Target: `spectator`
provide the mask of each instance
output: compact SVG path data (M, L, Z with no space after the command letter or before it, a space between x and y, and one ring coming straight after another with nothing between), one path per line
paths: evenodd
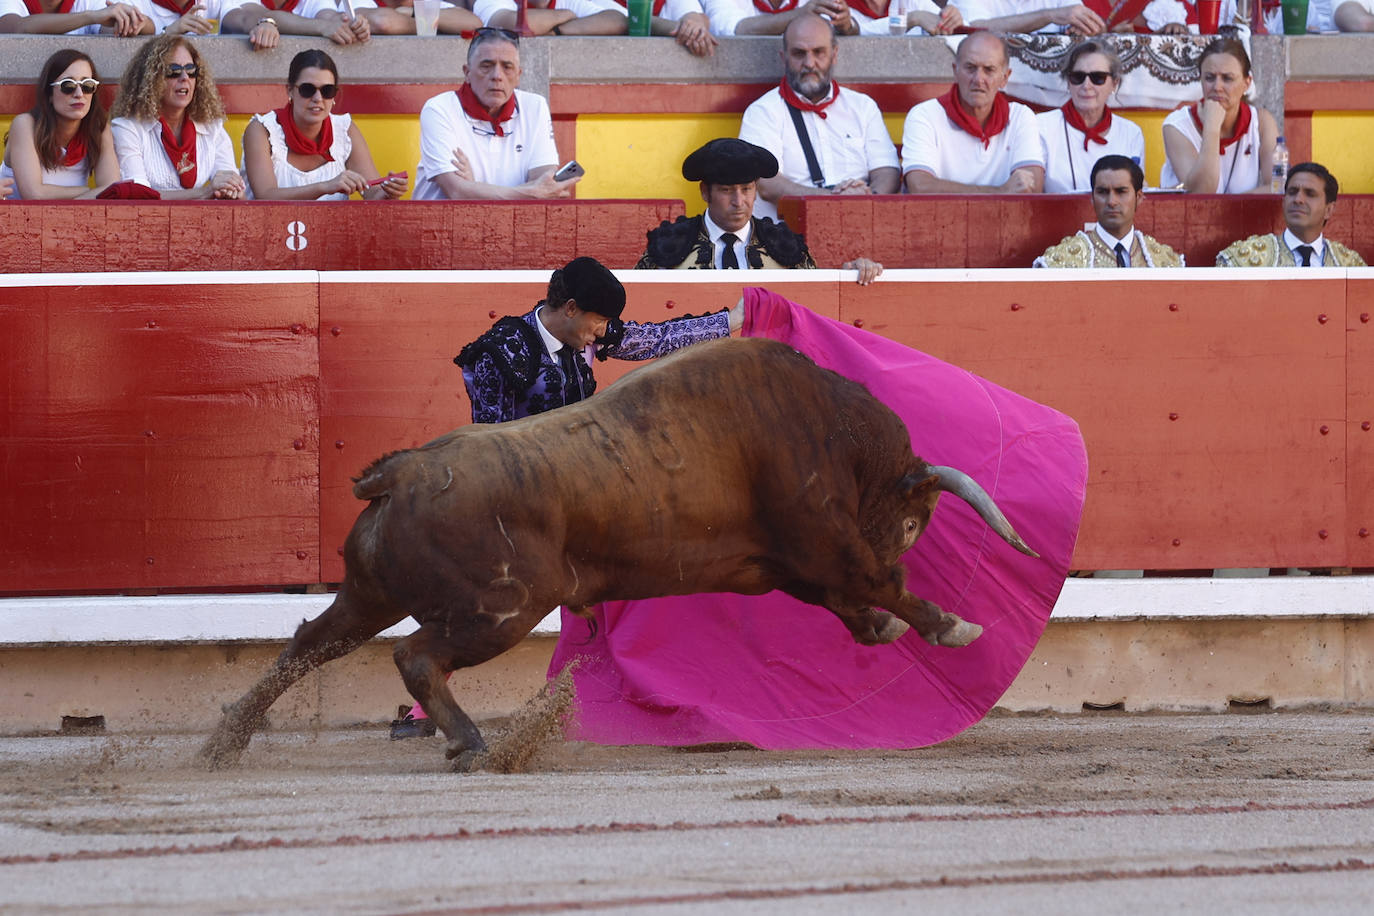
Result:
M81 51L66 49L53 53L44 64L35 87L36 102L30 110L15 117L6 136L3 162L0 166L0 178L14 178L15 199L64 199L93 198L107 186L121 180L107 113L96 92L100 84L92 59ZM88 187L93 172L98 186Z
M1118 154L1109 154L1098 159L1091 170L1092 202L1098 220L1091 230L1081 230L1048 249L1031 266L1038 268L1185 267L1183 256L1170 247L1134 228L1134 218L1139 204L1143 199L1144 174L1138 162Z
M468 45L463 84L457 92L446 92L425 102L420 115L421 158L417 167L414 199L552 199L569 197L577 178L557 182L553 174L559 163L548 104L543 97L517 89L522 72L517 34L505 29L480 28Z
M107 33L122 37L154 33L153 23L134 4L101 0L0 0L0 33L55 34L94 34Z
M1104 155L1117 154L1130 158L1143 169L1145 148L1142 130L1134 123L1115 115L1107 102L1120 85L1121 65L1116 52L1103 40L1089 39L1074 46L1069 52L1062 73L1067 82L1070 98L1061 108L1036 115L1045 165L1044 190L1050 194L1092 190L1090 172L1095 161Z
M1033 112L1025 105L1010 102L1003 91L1011 71L1004 39L985 30L968 36L961 42L955 55L954 70L955 85L943 96L917 104L907 115L903 135L902 168L907 191L919 193L1038 193L1043 189L1044 171L1040 137Z
M1199 34L1199 28L1196 3L1191 0L1151 0L1141 16L1148 30L1153 33L1178 35ZM1249 30L1249 23L1238 18L1235 0L1222 0L1218 19L1219 25L1235 25ZM1281 34L1283 28L1279 23L1276 33Z
M709 20L702 8L700 0L653 0L652 6L651 35L674 37L678 43L695 56L712 56L718 46L718 41L711 31ZM619 9L627 9L627 0L613 0ZM628 16L625 23L628 32Z
M234 166L232 144L224 128L224 111L209 64L189 40L180 35L161 35L146 42L128 63L113 110L112 132L123 178L158 190L164 199L237 199L243 194L244 181Z
M387 35L413 35L417 32L413 11L413 0L350 0L358 16L368 19L372 34ZM437 33L457 35L473 32L483 24L467 7L445 1L440 10L437 22Z
M1310 266L1363 267L1367 264L1358 253L1336 241L1324 237L1324 229L1334 210L1339 190L1337 179L1322 165L1311 161L1292 166L1287 177L1282 207L1286 230L1281 234L1256 235L1234 243L1218 254L1215 264L1220 267L1306 267Z
M960 10L947 0L943 1L943 8L933 0L907 0L905 30L907 34L922 35L951 35L964 24ZM892 0L848 0L851 16L858 25L859 35L892 35L889 19L889 12Z
M740 0L701 0L705 13L709 19L712 32L720 36L743 35L780 35L795 17L814 13L829 19L838 34L849 35L858 34L859 26L845 0Z
M759 179L754 216L777 218L776 202L782 197L815 194L895 194L901 189L897 153L877 104L867 95L841 87L831 78L839 50L833 26L821 17L809 14L792 19L783 36L784 77L779 85L745 109L739 138L769 151L781 163L778 175Z
M15 189L14 182L12 178L0 176L0 200L10 199Z
M221 33L247 33L251 45L256 51L277 48L281 34L327 37L334 44L347 45L366 42L371 38L370 22L362 15L349 17L339 11L332 0L222 0ZM156 3L174 3L178 0L150 0Z
M623 35L628 33L628 18L623 9L612 0L558 0L556 9L553 0L531 0L527 9L527 24L534 35ZM488 27L514 30L519 26L516 0L474 0L473 13Z
M354 193L368 199L400 198L409 186L406 177L391 177L374 184L379 175L365 140L349 115L332 114L340 84L335 62L322 50L312 49L295 54L289 66L286 107L254 117L243 134L243 172L247 177L251 198L280 200L347 199Z
M1103 34L1107 29L1105 19L1087 6L1077 3L1064 3L1060 0L958 0L965 21L970 28L1002 33L1065 32L1078 36L1091 36ZM1129 31L1131 23L1127 22L1118 27Z
M636 266L640 269L804 269L817 267L802 237L793 233L784 223L753 216L758 179L776 176L779 162L766 149L736 138L719 138L694 151L683 163L682 174L688 181L698 181L707 212L694 217L680 217L673 223L665 222L647 233L647 249ZM882 272L882 264L860 257L843 264L842 269L857 269L859 285L867 285Z
M1251 106L1244 98L1252 83L1250 61L1242 43L1234 38L1219 38L1208 44L1198 62L1204 99L1170 114L1162 124L1166 159L1161 175L1161 187L1180 187L1192 193L1246 193L1254 190L1270 176L1277 131L1275 119L1267 111Z
M1335 28L1343 32L1374 32L1374 0L1332 0L1334 8L1332 18Z

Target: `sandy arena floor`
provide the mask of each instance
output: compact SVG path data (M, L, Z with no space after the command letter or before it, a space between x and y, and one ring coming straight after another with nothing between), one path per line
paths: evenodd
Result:
M770 753L746 749L608 748L547 741L521 773L452 774L443 760L441 738L389 742L381 729L258 735L237 769L211 774L192 766L202 735L0 738L0 911L19 912L162 912L782 914L936 912L987 913L1368 913L1374 896L1374 711L1173 716L992 717L943 745L919 751Z

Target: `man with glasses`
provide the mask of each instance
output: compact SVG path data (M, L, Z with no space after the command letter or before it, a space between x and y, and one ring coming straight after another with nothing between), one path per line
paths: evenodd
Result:
M1324 236L1324 229L1334 211L1339 189L1337 179L1323 166L1312 161L1294 165L1288 173L1282 204L1286 231L1253 236L1233 243L1217 255L1217 267L1318 267L1322 266L1363 267L1367 264L1358 253L1338 242Z
M1005 40L990 32L980 30L963 39L956 52L954 66L955 85L944 95L915 105L906 117L903 135L902 168L907 191L915 193L1038 193L1043 189L1044 165L1040 135L1033 112L1026 106L1009 100L1003 91L1011 72Z
M1097 216L1097 224L1090 229L1081 230L1045 251L1031 266L1038 268L1184 267L1184 257L1172 248L1134 228L1134 218L1138 205L1143 199L1144 174L1138 163L1125 156L1114 154L1100 157L1093 166L1091 173L1093 207Z
M425 102L420 115L421 158L417 168L413 200L469 199L556 199L569 197L577 177L558 182L553 175L559 164L550 110L544 97L517 89L522 72L517 34L504 29L480 28L469 44L463 84L457 92L446 92Z

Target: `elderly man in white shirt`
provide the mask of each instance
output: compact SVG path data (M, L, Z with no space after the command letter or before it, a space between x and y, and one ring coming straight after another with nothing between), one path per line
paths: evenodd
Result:
M839 86L831 77L839 49L832 24L821 17L809 14L793 19L784 33L782 55L785 72L781 85L754 102L744 112L739 138L771 152L781 165L777 176L759 179L753 215L777 219L776 201L781 197L821 194L895 194L901 189L897 153L877 105L869 96Z
M1011 72L1004 40L991 32L981 31L964 38L956 52L954 67L955 84L945 95L916 105L907 115L903 134L902 169L906 190L917 193L1041 193L1045 172L1040 136L1034 114L1024 105L1010 102L1003 91Z
M0 0L0 33L93 35L105 33L123 37L153 34L155 25L135 4L102 0L75 0L67 10L62 11L63 0L39 0L41 12L31 12L25 0Z

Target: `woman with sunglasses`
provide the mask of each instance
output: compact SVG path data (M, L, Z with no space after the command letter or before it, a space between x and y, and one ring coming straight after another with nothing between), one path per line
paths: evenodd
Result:
M1244 101L1252 82L1250 60L1242 42L1233 38L1218 38L1207 45L1198 61L1203 97L1199 102L1173 112L1165 119L1162 128L1166 159L1161 175L1161 186L1196 193L1251 193L1270 178L1277 135L1277 123L1271 114Z
M1068 85L1069 101L1059 108L1036 115L1046 165L1044 190L1048 193L1066 193L1092 190L1091 171L1097 159L1110 154L1126 156L1144 168L1145 145L1142 132L1138 125L1115 114L1107 103L1120 84L1121 65L1117 54L1106 41L1091 38L1076 45L1069 51L1062 73Z
M245 185L234 165L232 144L224 128L225 113L208 64L195 46L183 36L163 34L144 44L128 63L113 110L112 130L122 178L157 189L164 199L238 199Z
M364 137L348 115L332 114L339 88L336 64L325 52L313 48L294 55L289 67L286 106L254 117L243 134L243 171L247 175L251 198L281 200L344 200L355 194L368 199L399 198L408 189L407 177L389 177L381 181Z
M14 178L15 199L64 199L93 198L108 185L121 180L107 114L96 92L100 84L91 58L81 51L65 49L52 53L43 66L35 88L35 105L27 112L16 116L6 137L3 163L0 167L0 178ZM93 172L97 187L88 187Z

